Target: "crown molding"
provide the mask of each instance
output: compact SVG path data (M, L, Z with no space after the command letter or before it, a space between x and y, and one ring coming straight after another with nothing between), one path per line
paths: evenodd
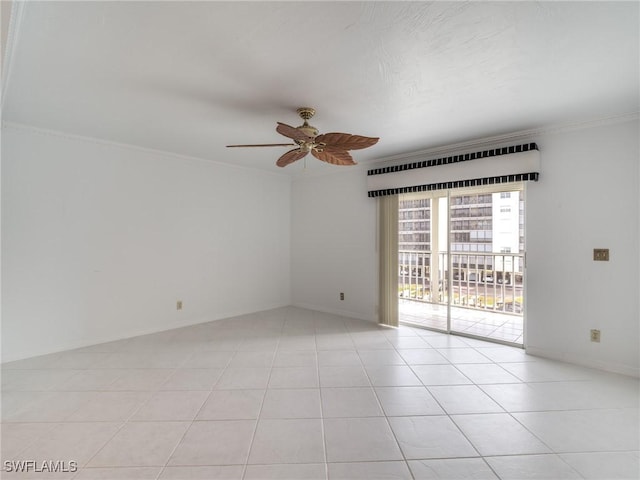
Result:
M14 53L19 40L24 13L26 7L27 1L14 1L10 1L10 17L7 34L6 45L4 45L2 64L2 88L0 100L0 105L4 108L5 97L11 77L11 73L13 66L15 57Z
M538 128L513 132L505 134L469 140L453 144L443 145L408 153L378 158L369 163L372 169L393 165L398 161L410 162L424 159L429 156L448 155L463 153L468 150L494 148L506 143L535 141L536 137L559 134L597 127L637 121L640 119L640 111L635 111L622 114L601 117L583 121L559 124Z
M290 175L274 171L265 170L208 159L192 156L156 149L92 137L77 135L55 130L37 127L14 122L2 121L2 128L4 129L44 136L49 136L87 143L105 147L116 148L142 153L160 156L177 160L208 164L233 169L256 173L283 178L290 178Z

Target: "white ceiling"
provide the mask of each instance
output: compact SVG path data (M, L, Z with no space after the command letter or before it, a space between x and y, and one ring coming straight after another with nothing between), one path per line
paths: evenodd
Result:
M23 2L18 13L3 90L3 121L285 173L300 172L303 161L280 170L274 162L287 148L225 149L229 143L275 143L287 140L275 132L276 121L299 126L296 107L313 106L318 111L311 123L324 133L335 131L382 137L377 146L353 153L356 160L366 165L380 158L493 135L639 111L639 11L637 2L281 2L49 2ZM306 167L317 169L349 168L326 165L310 157Z

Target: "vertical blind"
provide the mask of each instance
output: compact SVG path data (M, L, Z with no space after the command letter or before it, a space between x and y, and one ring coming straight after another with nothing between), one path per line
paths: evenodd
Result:
M380 227L379 256L379 324L391 326L398 326L398 303L397 299L398 291L398 195L384 197L379 199L379 223Z

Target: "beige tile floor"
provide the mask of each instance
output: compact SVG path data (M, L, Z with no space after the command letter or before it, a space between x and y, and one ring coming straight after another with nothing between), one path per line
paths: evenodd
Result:
M460 479L639 479L639 380L530 356L521 349L406 327L387 329L362 321L289 307L2 365L2 478L91 479ZM6 466L21 460L78 462L77 473L9 473Z

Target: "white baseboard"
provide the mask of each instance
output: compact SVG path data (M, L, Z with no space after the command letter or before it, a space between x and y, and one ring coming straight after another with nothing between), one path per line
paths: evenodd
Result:
M529 354L536 356L565 362L586 367L593 368L609 372L633 377L640 378L640 368L632 366L611 362L607 362L585 358L581 356L569 353L557 352L539 348L527 346L525 350Z

